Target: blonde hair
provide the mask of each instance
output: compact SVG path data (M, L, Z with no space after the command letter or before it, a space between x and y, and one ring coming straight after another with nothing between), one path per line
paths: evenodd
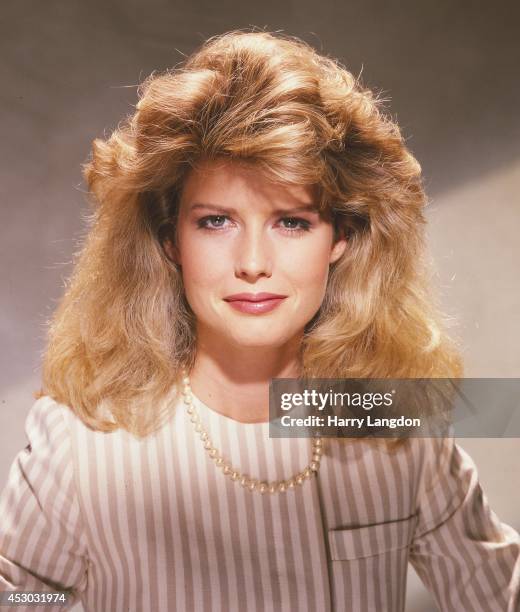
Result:
M71 407L88 426L103 432L123 428L140 437L153 432L170 416L173 402L161 402L179 380L182 365L190 367L195 357L194 316L186 301L180 271L166 257L160 242L173 221L184 176L200 159L221 157L251 162L276 182L317 185L320 206L332 214L336 228L343 227L349 240L345 254L331 268L324 303L305 329L301 350L303 376L320 378L343 377L459 377L463 371L459 351L444 329L445 323L431 294L430 264L424 252L424 200L420 166L406 147L397 125L383 113L379 99L337 61L323 56L298 39L269 33L235 31L210 39L180 67L149 77L141 87L136 111L105 140L96 139L84 175L96 205L82 250L77 254L73 274L50 324L43 364L43 393ZM105 418L100 406L107 402L112 419Z

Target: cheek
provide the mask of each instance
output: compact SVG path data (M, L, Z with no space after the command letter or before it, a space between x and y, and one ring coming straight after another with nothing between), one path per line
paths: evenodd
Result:
M209 245L203 241L192 241L186 240L181 249L182 271L184 286L188 297L193 296L202 291L206 292L210 289L215 288L216 283L225 276L228 266L226 266L227 260L225 253L217 251L213 245Z
M315 289L320 288L327 280L329 269L329 261L330 251L326 245L320 243L312 248L301 248L295 251L291 257L287 258L287 265L291 269L293 278L297 279L300 286Z

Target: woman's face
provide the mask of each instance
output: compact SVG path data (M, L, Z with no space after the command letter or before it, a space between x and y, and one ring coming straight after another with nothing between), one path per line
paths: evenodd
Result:
M180 200L175 246L167 240L165 248L170 257L180 265L187 299L197 319L197 336L240 347L277 347L302 334L305 326L317 312L324 298L330 264L340 258L347 244L343 238L333 244L334 231L331 223L323 219L313 207L313 190L306 187L277 185L265 178L255 167L221 160L201 162L186 178Z

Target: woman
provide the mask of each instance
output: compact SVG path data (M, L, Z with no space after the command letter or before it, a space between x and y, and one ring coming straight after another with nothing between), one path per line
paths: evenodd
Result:
M490 510L480 488L474 463L450 438L397 441L270 439L268 429L269 381L274 378L389 377L459 377L463 371L457 350L446 334L430 298L423 254L423 192L418 164L405 147L397 126L382 114L376 99L344 69L298 40L264 33L233 32L210 40L179 69L151 77L143 86L136 112L105 141L96 140L85 176L97 205L86 242L65 295L52 321L43 371L43 389L27 418L28 445L13 465L1 500L0 579L3 590L67 590L89 610L404 610L407 561L411 562L443 610L515 610L519 604L519 536Z

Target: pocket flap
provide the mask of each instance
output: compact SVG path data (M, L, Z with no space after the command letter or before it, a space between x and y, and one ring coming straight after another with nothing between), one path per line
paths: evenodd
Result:
M409 546L413 538L417 515L413 515L409 518L370 525L356 528L336 529L328 531L329 548L332 560L345 560L362 558L377 555L387 551L401 549Z

